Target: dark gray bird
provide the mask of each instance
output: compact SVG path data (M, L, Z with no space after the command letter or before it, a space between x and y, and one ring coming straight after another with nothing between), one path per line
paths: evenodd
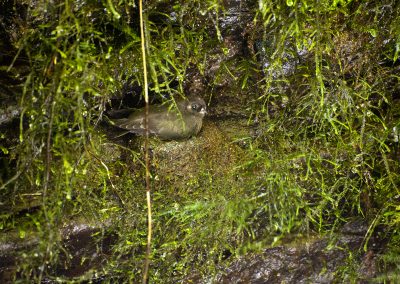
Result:
M203 99L197 96L184 99L176 100L176 107L164 104L162 105L153 105L149 106L148 117L148 126L149 134L157 137L163 140L178 140L187 139L199 133L202 126L202 120L206 113L206 105ZM135 111L126 118L112 120L114 125L139 135L145 135L146 131L145 126L145 109L143 108Z

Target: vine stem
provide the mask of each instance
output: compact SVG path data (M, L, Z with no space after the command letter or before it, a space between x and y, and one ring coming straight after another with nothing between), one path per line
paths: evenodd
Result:
M147 241L145 258L144 263L142 283L145 284L148 282L148 276L149 270L151 249L152 233L152 218L151 199L150 176L150 168L149 145L148 115L149 109L148 84L147 79L146 51L145 46L146 43L144 30L143 7L143 0L139 0L140 27L141 39L142 60L143 66L144 85L145 109L145 128L146 132L145 139L145 176L146 190L147 212L147 226L148 224L147 232Z

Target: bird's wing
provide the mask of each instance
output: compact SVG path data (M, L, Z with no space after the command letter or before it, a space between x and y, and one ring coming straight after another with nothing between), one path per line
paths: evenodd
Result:
M150 135L155 135L163 139L173 140L188 137L198 132L195 128L197 128L197 123L192 122L191 117L185 116L185 109L180 112L176 109L170 109L165 105L150 106L148 116L148 127ZM113 120L114 124L119 127L140 135L144 135L146 133L145 124L145 110L141 109L133 113L127 118Z
M165 106L150 106L149 110L148 119L148 124L149 134L159 135L160 131L164 132L174 127L174 122L178 117L177 113L173 110L169 111ZM132 113L128 118L116 119L113 120L113 124L121 128L129 130L131 132L143 135L146 131L145 126L145 113L144 109L142 109Z
M121 128L126 129L132 132L139 133L141 129L144 129L144 116L143 118L139 117L133 119L129 117L129 118L114 119L113 121L115 125Z
M117 126L121 128L129 130L131 132L139 134L144 134L145 132L145 119L144 115L141 115L141 112L136 112L132 114L127 118L117 119L113 119L113 123Z

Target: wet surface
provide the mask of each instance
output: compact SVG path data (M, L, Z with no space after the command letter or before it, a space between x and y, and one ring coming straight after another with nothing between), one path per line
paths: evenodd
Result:
M358 278L358 283L368 283L377 273L377 256L382 249L382 243L379 243L377 239L373 238L369 239L369 250L364 252L363 247L368 227L364 221L360 220L356 220L345 225L334 241L329 241L328 237L321 239L306 241L302 244L292 247L286 246L282 246L266 249L261 254L253 255L247 255L235 261L226 269L216 277L214 283L334 283L340 279L343 279L339 271L345 272L351 274L350 268L357 264L358 270L353 272Z
M48 267L48 269L54 277L65 277L70 279L84 275L92 270L100 270L103 264L111 254L111 249L118 239L115 234L105 232L103 225L94 226L90 224L72 222L64 228L62 232L63 240L61 241L62 245L62 249L55 267ZM39 242L39 238L34 238L22 240L16 236L0 243L0 283L12 283L15 274L18 280L18 267L23 261L24 254L34 251ZM46 283L56 283L50 279L42 279Z
M351 273L345 269L358 269L351 272L357 275L358 283L368 283L372 278L377 276L377 258L384 244L374 237L369 239L368 251L363 250L366 233L368 228L365 222L361 220L356 220L345 225L340 232L336 234L333 242L331 238L322 238L304 239L302 243L290 244L265 249L262 253L258 254L251 253L243 256L236 260L227 268L221 270L213 280L201 278L195 274L185 279L194 283L253 283L334 283L339 279L343 279L341 275L337 275L338 271ZM102 228L87 224L81 223L67 226L64 230L63 251L60 255L57 266L50 268L52 275L69 279L74 279L86 275L90 279L101 282L101 278L94 278L92 271L101 271L101 267L110 259L112 246L117 243L118 237L112 233L105 233ZM12 283L12 276L18 262L18 253L22 251L30 251L38 242L33 239L24 243L11 242L0 244L0 277L1 283ZM43 279L47 283L56 283L50 279Z

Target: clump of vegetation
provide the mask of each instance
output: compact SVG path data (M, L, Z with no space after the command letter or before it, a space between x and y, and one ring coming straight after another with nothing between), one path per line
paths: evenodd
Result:
M326 1L245 1L247 9L234 14L220 1L147 1L145 13L148 62L151 93L158 99L182 95L196 88L192 79L202 77L201 89L213 108L219 103L233 106L255 131L229 142L216 126L224 116L210 116L202 136L186 142L153 145L155 153L152 166L152 180L154 211L154 235L150 278L152 282L179 281L194 271L200 275L211 275L235 256L273 244L290 234L324 233L333 231L352 218L364 218L371 224L364 247L378 225L385 225L390 249L398 242L399 204L398 196L399 178L400 92L399 85L400 7L392 0L382 2ZM9 54L1 60L1 71L10 80L1 82L1 87L13 82L14 86L1 94L10 101L17 97L20 114L13 122L14 132L6 131L1 136L1 163L5 166L0 178L1 196L1 227L4 232L15 232L22 241L32 240L35 246L19 252L13 277L31 279L39 282L44 279L72 280L58 273L61 259L72 259L73 252L65 248L62 228L72 219L84 219L98 228L99 245L107 232L115 235L106 263L79 276L76 281L100 277L104 280L122 279L136 281L140 279L146 239L146 214L143 159L140 144L129 138L116 138L101 120L113 101L125 101L128 94L139 100L143 80L137 8L135 2L128 1L40 3L24 1L11 4L15 12L1 14L8 20L19 17L13 33L6 33ZM393 265L398 252L392 249L382 261L382 267ZM189 166L176 163L168 158L170 154L194 162ZM223 20L230 17L235 19L235 34ZM6 242L10 236L1 236Z

